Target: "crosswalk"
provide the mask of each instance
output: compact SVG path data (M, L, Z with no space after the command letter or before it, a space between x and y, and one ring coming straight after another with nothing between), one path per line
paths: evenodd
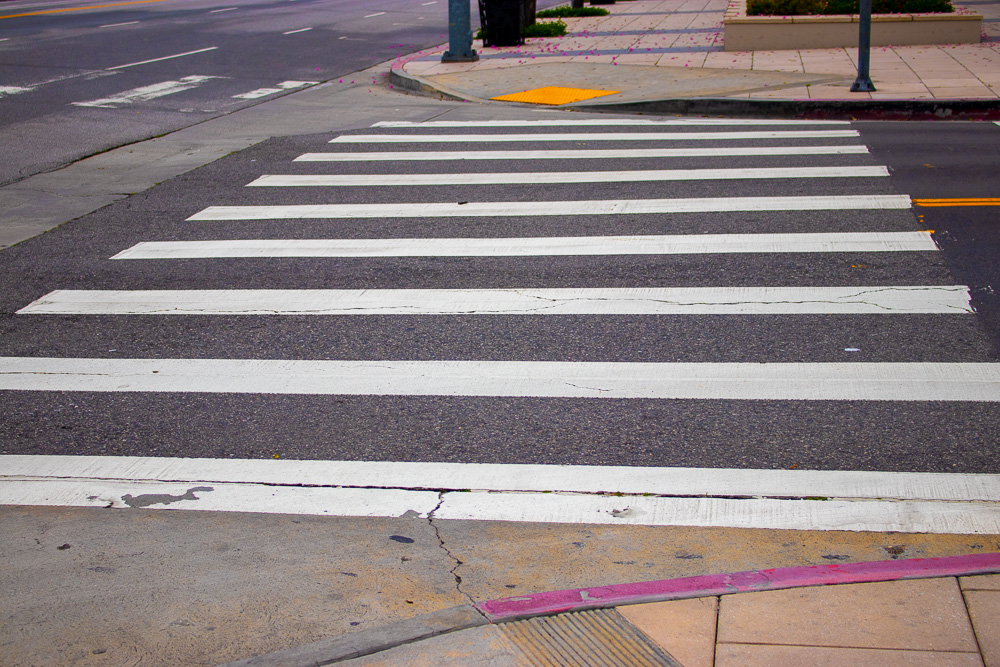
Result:
M339 340L365 334L401 351L412 321L428 334L427 349L414 347L389 358L368 350L349 356L357 340L318 355L319 342L290 353L286 340L272 339L273 349L249 354L234 338L234 353L223 356L177 354L174 346L146 356L29 355L0 357L0 391L38 393L389 397L404 401L432 397L479 401L470 407L406 407L422 415L414 419L448 422L472 409L528 421L532 410L566 419L579 411L581 422L559 446L565 455L588 431L587 420L619 421L639 439L665 437L665 430L642 435L635 414L654 412L663 425L727 412L729 403L753 403L739 418L761 447L790 448L781 435L803 403L820 403L822 425L788 464L813 456L827 468L839 465L827 455L854 439L909 425L917 413L959 414L944 404L988 406L1000 402L1000 365L990 362L981 345L904 358L914 331L950 330L977 341L968 288L954 283L942 269L931 230L916 230L909 196L892 191L886 166L877 165L849 123L827 122L552 118L521 121L383 122L332 138L326 146L267 166L287 173L255 173L217 201L175 219L176 233L107 249L105 264L140 284L65 285L38 295L17 310L18 321L92 321L94 327L196 327L211 319L229 318L238 331L275 325L299 339L317 326ZM489 433L477 416L475 459L486 461L501 447L510 461L537 464L546 434L512 444L510 432ZM669 451L649 440L640 444L651 465L689 465L683 451L718 449L718 436L702 444L685 439L714 427L700 423ZM892 406L859 437L855 417L838 417L873 403ZM382 432L388 412L358 414L355 431ZM772 337L767 354L753 356L761 346L739 340L742 330ZM865 465L875 469L922 468L911 460L878 462L876 454ZM154 269L184 284L175 288L142 276ZM609 451L626 446L632 436L619 431L605 443ZM492 340L474 345L456 331L482 332ZM536 332L538 352L517 356L537 343L512 339ZM262 279L255 271L263 262L280 274ZM813 340L840 342L837 349L814 350ZM876 350L857 346L871 331ZM428 146L458 144L463 150L428 150ZM585 413L594 402L604 405L593 419ZM527 151L496 144L536 143ZM258 276L240 286L240 269ZM412 444L426 456L434 441ZM587 463L568 454L553 462ZM692 462L702 466L711 453L701 452ZM190 271L205 284L191 287ZM605 339L612 330L626 343ZM416 438L439 438L420 429Z
M596 316L838 314L897 316L918 313L967 317L971 312L967 287L952 285L816 285L568 287L550 288L510 286L486 289L353 289L55 290L18 310L20 316L69 315L337 315ZM720 362L664 365L621 362L607 368L550 360L544 370L512 361L406 362L382 380L362 363L357 371L316 369L303 359L294 370L280 361L276 370L255 361L207 375L275 379L249 382L267 392L548 396L554 395L643 396L663 398L746 398L1000 401L1000 382L993 364L769 364L758 369ZM888 193L655 198L397 202L391 193L413 185L441 187L453 195L456 187L646 182L778 179L854 179L866 182L889 175L884 165L856 164L780 167L479 172L263 175L243 185L277 191L290 186L379 188L386 202L208 206L187 218L187 222L376 219L397 226L406 218L486 218L488 222L511 217L572 216L636 216L750 212L874 211L910 208L908 196ZM578 255L625 256L635 254L873 252L924 253L936 251L928 231L874 231L731 234L499 238L279 239L262 240L144 241L108 257L115 260L246 257L570 257ZM663 141L834 139L857 139L857 132L836 122L742 121L738 125L768 125L765 131L732 130L732 122L614 120L375 123L380 134L344 134L329 141L336 145L451 143L641 141L648 145ZM161 391L161 384L179 391L210 391L195 381L168 381L169 371L151 369L168 361L4 358L0 387L14 389L121 391ZM288 390L291 375L348 377L358 371L368 381L302 383ZM582 392L523 387L533 379L568 387L583 379L598 387ZM202 376L213 360L168 360L183 366L180 376ZM863 145L840 143L829 146L802 146L805 156L822 149L864 151ZM398 382L412 372L414 377L442 376L420 389ZM466 387L460 377L476 378L476 391ZM232 391L238 382L222 382L223 391ZM786 392L766 388L769 384L785 385ZM466 134L471 129L491 130L490 134ZM602 167L607 161L591 157L592 165ZM956 391L928 390L946 384ZM894 391L901 385L925 388Z

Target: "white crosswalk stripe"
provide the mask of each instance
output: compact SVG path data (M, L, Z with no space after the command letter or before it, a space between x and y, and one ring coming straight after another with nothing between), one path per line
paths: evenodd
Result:
M800 314L971 313L967 286L882 286L878 287L652 288L463 289L337 290L149 290L143 291L57 290L20 309L17 314L164 314L187 315L235 314L316 315L524 314L541 315L577 314L600 315L731 314Z
M371 127L386 128L452 128L475 127L505 128L520 127L618 127L641 126L742 126L788 126L801 127L807 125L834 126L848 126L851 121L835 120L812 120L808 121L780 119L723 119L701 118L681 118L664 120L607 118L593 119L576 119L572 120L562 118L549 120L485 120L463 121L382 121L374 123Z
M120 260L243 257L456 257L632 255L736 253L805 253L937 251L929 231L913 232L863 232L853 233L741 234L517 238L466 238L255 240L181 241L141 242L111 257Z
M512 202L508 201L441 203L344 204L253 206L211 206L189 217L188 221L244 220L386 218L554 216L732 212L907 209L911 206L910 198L904 195L845 195L839 196L740 197L619 200L589 200Z
M332 175L263 175L247 185L257 187L346 186L369 186L486 185L627 182L650 182L716 180L820 178L861 178L886 177L890 174L885 167L860 167L825 167L667 170L580 172L514 172L492 173L412 174Z
M632 133L623 132L607 133L556 133L462 134L370 134L340 135L329 142L339 144L358 143L465 143L552 142L613 141L712 141L741 140L857 138L859 134L854 130L795 130L789 131L676 132L672 133L640 132Z
M824 400L1000 402L1000 363L679 363L464 361L311 361L285 360L33 358L1 357L0 362L0 389L38 391L247 393L280 394L523 397L618 399Z
M711 157L786 156L868 154L867 146L860 145L820 145L816 146L733 146L722 148L709 147L693 148L650 148L593 150L581 149L565 150L419 151L339 152L307 153L295 158L295 162L372 162L486 160L511 161L515 160L614 159L633 159Z

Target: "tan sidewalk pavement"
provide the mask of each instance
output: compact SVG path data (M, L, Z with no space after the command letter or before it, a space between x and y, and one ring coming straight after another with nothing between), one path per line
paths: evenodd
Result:
M1000 1L968 0L968 7L960 1L955 4L983 15L983 41L979 44L873 47L871 53L871 75L876 93L853 93L848 89L857 75L857 48L819 49L782 51L724 51L722 22L727 0L633 0L606 6L609 16L563 19L570 28L565 37L528 39L523 47L483 48L479 41L473 43L481 59L470 63L440 63L441 47L395 65L395 73L456 97L479 100L546 86L556 86L619 91L590 102L603 104L681 98L720 98L790 100L1000 100Z

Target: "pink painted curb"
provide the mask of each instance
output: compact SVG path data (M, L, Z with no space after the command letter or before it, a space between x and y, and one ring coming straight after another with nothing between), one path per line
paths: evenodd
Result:
M474 605L492 622L531 616L639 603L758 591L838 584L876 582L937 577L1000 573L1000 552L935 558L897 560L780 568L701 576L546 592L486 601Z

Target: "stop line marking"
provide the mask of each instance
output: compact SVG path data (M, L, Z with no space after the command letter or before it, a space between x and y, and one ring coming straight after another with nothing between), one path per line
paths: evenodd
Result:
M229 240L141 242L110 257L115 260L174 259L237 257L260 258L297 257L459 257L621 255L733 253L792 253L938 251L929 231L908 232L745 234L505 238L329 239Z
M862 145L835 145L831 146L762 146L719 148L708 147L704 148L579 150L476 151L420 151L342 152L307 153L295 158L296 162L430 161L475 160L598 159L634 159L700 157L787 156L824 155L869 154L867 147Z
M894 286L848 287L826 287L555 288L551 289L372 289L350 290L323 289L137 290L55 290L16 312L20 315L75 314L150 315L478 315L625 315L928 314L972 313L966 286Z
M861 135L855 130L799 130L795 131L745 131L723 132L680 132L668 133L646 132L635 133L623 132L601 133L541 133L521 134L511 133L489 134L370 134L342 135L332 139L328 143L454 143L592 141L680 141L703 140L712 141L805 138L856 138Z
M562 184L620 182L653 182L719 180L738 180L888 177L888 169L883 166L849 166L841 167L748 168L562 172L515 172L481 173L325 175L263 175L247 185L256 187L351 186L408 186L453 185Z
M574 398L630 399L889 401L949 401L1000 402L1000 363L909 363L903 362L821 363L703 363L498 361L318 360L140 359L5 357L0 358L0 390L107 392L171 392L324 395Z
M905 195L848 195L842 196L743 197L618 200L571 200L567 201L432 203L354 204L251 206L211 206L189 217L187 221L306 219L421 218L448 217L487 217L599 215L772 211L909 209L911 199Z
M430 517L448 519L597 524L709 526L757 528L983 534L1000 533L1000 475L981 474L677 468L399 462L200 459L133 457L0 455L0 504L227 511L338 516Z

